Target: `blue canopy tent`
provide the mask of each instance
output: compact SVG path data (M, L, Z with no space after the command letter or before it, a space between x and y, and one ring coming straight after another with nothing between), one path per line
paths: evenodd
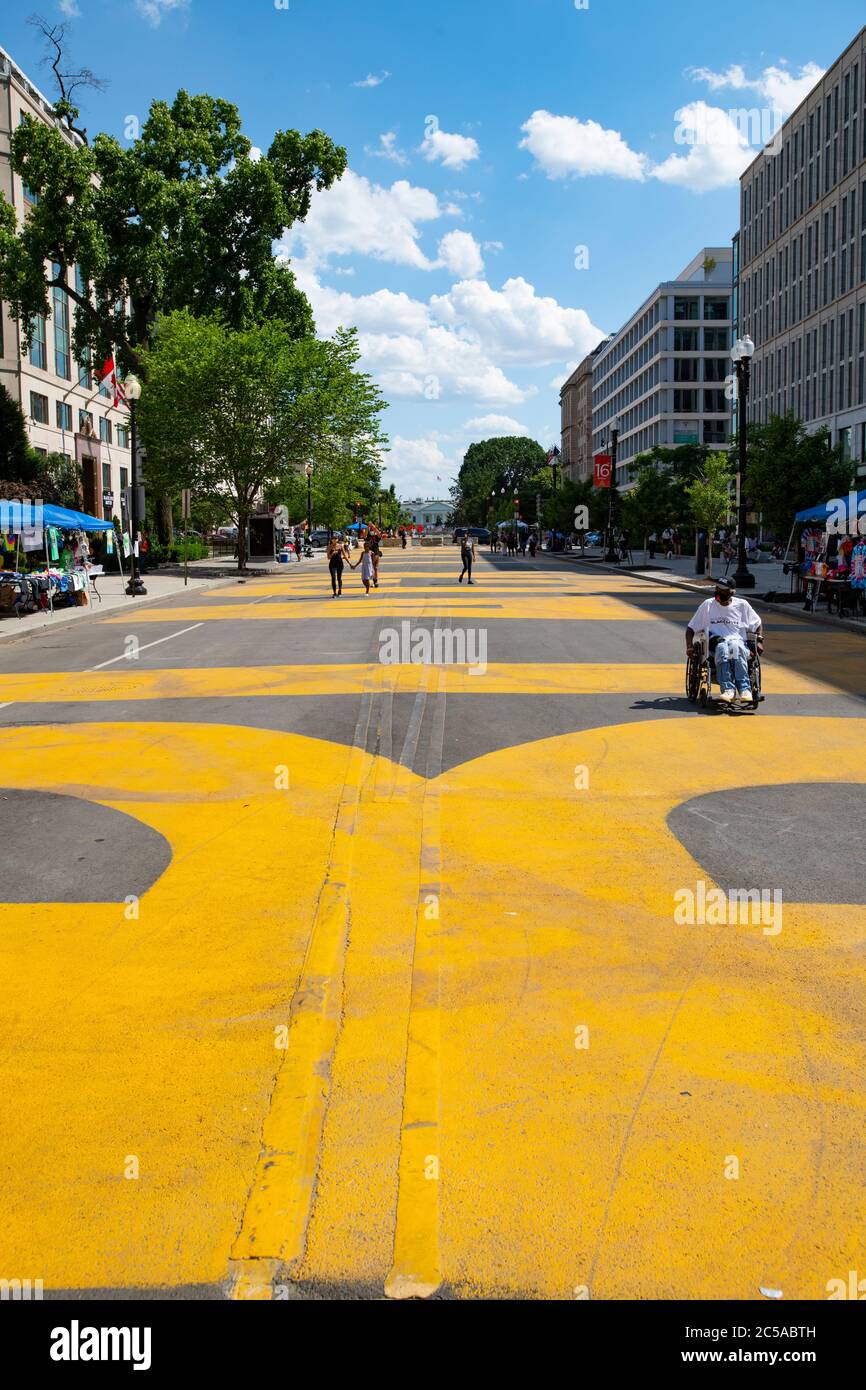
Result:
M51 526L66 530L81 530L87 532L105 532L113 529L113 521L102 520L79 511L66 508L52 504L45 504L42 509L44 526Z
M825 502L803 510L797 513L795 518L796 522L824 522L836 508L833 502ZM857 494L858 514L860 513L861 504L866 503L866 490L862 490ZM836 499L834 501L844 500L848 504L848 497L844 499Z
M44 504L42 509L43 525L45 532L45 545L46 567L50 567L48 548L47 528L54 527L63 530L75 530L90 533L114 531L114 521L101 519L80 511L53 504ZM124 577L120 546L117 550L118 565L122 584ZM53 594L49 598L49 604L52 615L54 610ZM91 593L97 592L91 583Z

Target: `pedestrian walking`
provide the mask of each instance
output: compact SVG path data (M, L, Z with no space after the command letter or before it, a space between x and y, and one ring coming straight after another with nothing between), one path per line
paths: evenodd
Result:
M472 578L472 564L475 557L474 539L466 532L461 541L461 548L462 570L458 582L462 584L464 575L468 575L468 584L472 585L474 582Z
M347 551L341 536L334 536L328 543L327 553L333 596L340 596L342 592L342 587L344 564L347 557Z
M361 578L366 594L369 595L371 591L371 585L374 578L373 555L366 545L359 560L350 567L356 569L360 563L361 569Z
M535 558L537 546L537 538L534 532L529 537L528 545L530 556L533 560Z
M657 537L655 531L654 531L649 534L647 539L648 553L651 560L655 558L657 543Z
M672 531L672 537L674 552L676 556L682 556L682 535L678 527L675 526Z

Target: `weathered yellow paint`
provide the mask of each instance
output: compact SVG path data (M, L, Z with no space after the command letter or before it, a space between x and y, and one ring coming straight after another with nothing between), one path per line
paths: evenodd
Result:
M3 695L13 703L62 703L246 697L275 698L360 694L365 690L392 690L396 693L415 693L427 684L430 667L419 664L340 664L149 669L132 662L98 671L66 674L36 673L4 677ZM564 662L560 663L492 663L476 673L464 664L434 668L441 673L440 689L449 694L504 695L535 693L542 695L623 694L680 694L684 667L674 663L629 663L609 664ZM774 695L839 694L828 682L803 676L790 668L765 661L763 668L764 687L771 699ZM861 672L860 692L866 695L866 667Z
M497 602L486 601L480 589L463 601L429 598L414 599L397 591L386 592L373 590L362 602L342 604L331 596L318 603L273 601L266 603L222 602L182 608L140 608L135 615L135 624L249 620L266 621L340 619L367 619L378 614L384 617L454 618L471 617L477 620L511 619L553 621L660 621L656 614L612 597L597 594L578 599L569 594L555 597L502 598ZM104 619L106 624L130 627L130 617L125 616Z

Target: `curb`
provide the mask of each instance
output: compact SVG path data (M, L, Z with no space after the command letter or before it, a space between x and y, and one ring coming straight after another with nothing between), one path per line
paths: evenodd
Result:
M851 631L866 638L866 624L845 618L839 618L832 615L808 612L798 606L774 603L754 595L749 602L770 612L797 618L805 622ZM690 582L681 578L667 578L659 573L647 574L634 569L626 569L599 561L576 558L569 563L588 565L610 573L623 574L652 583L660 583L692 593L705 593L709 585Z
M0 654L7 645L16 644L34 637L40 636L47 632L59 632L75 622L88 618L93 621L90 604L87 608L82 608L76 617L63 620L60 624L54 623L50 616L42 623L19 632L13 629L6 633L0 632ZM105 610L105 616L118 615L163 602L184 592L184 587L167 593L141 599L129 598L128 605L118 605L117 608ZM208 580L200 586L200 590L219 587L236 581L237 575L229 579ZM99 609L96 613L98 622Z

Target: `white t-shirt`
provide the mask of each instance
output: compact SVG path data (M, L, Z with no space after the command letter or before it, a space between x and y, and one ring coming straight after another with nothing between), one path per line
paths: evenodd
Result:
M749 632L757 632L761 626L761 618L746 600L735 596L728 605L723 605L714 598L703 601L689 625L694 633L708 631L710 636L718 636L723 637L737 634L741 636Z

